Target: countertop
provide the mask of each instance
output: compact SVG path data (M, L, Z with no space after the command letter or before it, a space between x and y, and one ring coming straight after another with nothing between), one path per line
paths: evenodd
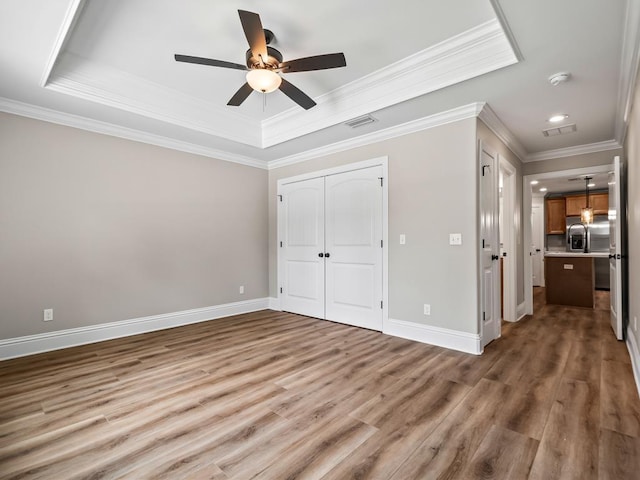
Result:
M552 251L545 251L544 256L547 257L576 257L599 258L608 258L610 252L590 252L586 253L580 252L553 251Z

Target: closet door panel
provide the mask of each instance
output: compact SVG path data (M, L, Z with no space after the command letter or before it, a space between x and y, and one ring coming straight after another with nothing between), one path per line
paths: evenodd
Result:
M281 240L283 244L281 248L283 278L281 300L282 310L319 318L325 318L325 266L324 257L319 257L320 253L324 254L324 177L284 185L281 190L282 198L281 212L282 222Z
M328 176L325 182L325 250L330 256L325 257L326 271L326 319L377 330L382 330L382 189L381 185L382 167L374 167Z

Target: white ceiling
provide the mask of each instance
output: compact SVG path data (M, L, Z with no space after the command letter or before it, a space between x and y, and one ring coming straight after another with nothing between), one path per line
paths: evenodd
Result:
M568 175L556 176L552 178L545 176L539 180L537 184L531 186L532 193L535 195L543 195L565 193L584 193L586 189L585 177L589 177L590 191L599 190L608 190L609 172L600 172L595 170L587 174L573 175ZM541 188L548 189L540 193Z
M180 2L153 0L26 0L0 3L0 110L36 117L257 166L276 165L367 141L478 113L485 104L484 116L523 160L536 160L573 152L609 149L620 146L623 119L637 65L640 0L535 0L407 0L394 7L388 0L303 2L287 0L184 0ZM319 105L305 112L279 91L267 95L264 107L262 95L255 92L239 107L227 107L226 102L245 81L243 71L174 62L175 53L243 63L247 45L236 9L259 12L264 26L275 33L274 45L287 59L344 51L348 67L323 71L285 74L286 78L313 98ZM569 113L568 123L576 123L578 132L546 138L541 131L552 126L545 120L553 113ZM343 122L370 112L378 121L356 130L345 126ZM546 79L558 71L571 71L571 81L553 88Z

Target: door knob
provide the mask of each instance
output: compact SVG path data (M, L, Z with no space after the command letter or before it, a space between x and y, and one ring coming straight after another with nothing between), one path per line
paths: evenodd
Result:
M325 257L328 258L330 257L330 255L327 251L327 253L325 253Z
M323 256L324 258L324 253L320 252L318 255L318 257L322 258Z
M491 258L493 260L498 260L499 258L499 256L497 255L492 255Z

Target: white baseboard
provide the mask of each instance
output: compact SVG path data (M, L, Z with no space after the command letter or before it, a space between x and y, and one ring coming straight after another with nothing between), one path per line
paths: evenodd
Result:
M33 335L0 340L0 359L7 359L92 343L170 328L246 313L262 310L270 308L270 298L265 298L257 299L220 305L132 319L90 326Z
M269 305L269 309L276 311L281 311L281 307L279 298L275 297L269 297L268 299Z
M516 312L517 320L515 321L520 321L521 319L527 315L526 312L526 302L522 302L517 306L517 310Z
M637 343L634 335L630 327L627 327L627 333L626 344L631 358L632 368L639 396L640 396L640 350Z
M478 355L482 353L482 349L480 335L448 329L399 320L390 319L384 324L383 333L424 343Z

